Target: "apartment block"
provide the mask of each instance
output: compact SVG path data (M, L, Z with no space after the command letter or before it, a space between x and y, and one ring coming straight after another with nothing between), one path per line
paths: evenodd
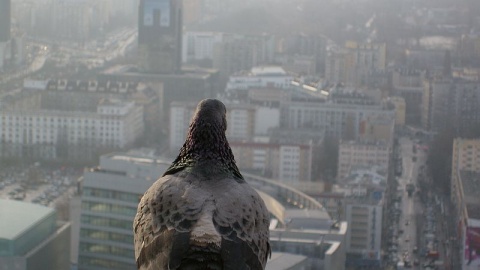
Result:
M384 141L369 142L355 141L342 141L339 146L338 166L337 179L342 180L348 176L352 168L359 166L368 165L370 166L375 165L385 169L386 171L389 167L391 149L391 144Z
M183 34L182 63L194 63L197 61L202 61L209 60L213 66L214 48L223 41L224 34L219 32L192 32L188 31Z
M369 81L368 76L376 72L385 70L386 66L386 44L382 43L377 44L367 43L347 42L344 47L332 47L327 53L325 68L325 79L331 83L342 83L348 86L360 87L364 85Z
M347 266L356 267L360 266L379 267L381 260L382 228L384 205L384 197L386 186L386 179L387 171L380 166L374 165L368 166L358 166L350 170L347 177L332 188L335 193L345 195L340 204L345 205L342 217L349 225L346 240Z
M94 158L96 151L103 149L119 149L131 146L135 140L143 134L144 130L143 108L130 101L87 96L81 99L77 96L75 100L60 94L50 95L36 91L21 91L20 93L4 96L2 100L3 108L0 114L0 124L1 152L4 157L23 157L47 159L57 159L88 160Z
M453 128L462 133L467 132L472 128L474 123L480 123L480 86L476 80L469 80L457 78L435 77L425 82L422 106L422 124L425 129L436 131L440 131L447 128Z
M332 136L341 139L354 140L359 138L361 134L361 127L363 122L370 118L380 117L389 118L393 123L395 116L395 110L392 104L379 103L361 94L349 93L336 95L338 97L332 97L327 100L316 100L304 101L293 99L281 104L281 127L293 129L306 128L320 128L325 130L327 136Z
M393 94L399 97L402 97L405 101L405 118L406 123L415 125L420 124L422 99L424 93L423 89L424 89L425 72L419 70L413 69L402 68L394 70L392 74L392 78Z
M280 180L281 182L290 183L307 182L311 181L312 153L312 144L288 144L249 142L232 141L230 145L237 161L237 165L241 170L254 171L271 178Z
M227 35L224 35L222 42L215 45L213 53L213 67L219 71L222 78L226 79L229 76L237 72L244 70L249 70L253 67L268 64L274 59L275 46L274 37L273 35L236 35L231 34Z

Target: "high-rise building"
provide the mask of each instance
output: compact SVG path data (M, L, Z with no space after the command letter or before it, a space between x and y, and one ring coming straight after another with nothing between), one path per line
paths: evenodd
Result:
M455 268L469 270L478 265L475 261L479 261L473 256L478 248L479 241L476 237L480 229L480 191L479 187L480 177L480 140L476 139L468 139L456 138L453 143L452 165L451 188L450 198L454 208L452 217L454 220L451 224L457 226L456 235L457 243L462 254L461 261L461 267Z
M361 86L366 84L371 74L385 71L386 65L386 45L382 43L375 44L365 43L347 42L346 46L341 48L335 47L331 48L325 58L325 78L332 83L342 83L348 86Z
M0 42L7 42L10 38L11 17L11 5L10 0L0 0Z
M458 177L460 171L471 171L480 173L480 140L476 139L468 139L456 138L453 143L452 165L451 190L451 196L452 198L456 197L456 192L458 192L459 181Z
M434 131L440 131L449 128L453 128L458 132L465 134L465 132L471 132L474 126L480 122L480 87L477 80L471 80L456 78L435 77L425 82L424 91L422 102L422 123L425 128Z
M132 222L135 216L139 199L155 180L159 178L170 164L145 151L125 153L115 153L101 156L98 168L84 173L82 198L78 268L79 270L102 269L114 269L125 270L136 269L134 257Z
M381 166L374 165L360 166L356 166L348 171L348 176L343 179L334 186L333 191L337 196L336 203L333 204L338 206L345 205L339 218L347 221L348 227L346 237L346 246L347 260L346 265L348 269L356 269L356 267L361 266L366 269L378 269L381 262L382 224L385 217L383 213L385 209L385 204L384 195L388 172ZM342 193L343 197L337 195Z
M169 74L179 72L181 67L182 39L182 0L141 0L139 7L138 37L139 53L139 65L143 72Z

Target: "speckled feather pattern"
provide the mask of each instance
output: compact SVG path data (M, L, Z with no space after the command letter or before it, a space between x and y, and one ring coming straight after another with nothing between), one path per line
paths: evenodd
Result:
M234 158L225 136L226 125L225 108L221 102L214 100L201 101L193 119L185 142L179 155L164 175L149 188L140 201L134 223L135 255L138 269L222 269L226 270L245 269L257 270L264 269L270 252L268 227L270 215L258 193L245 182L235 164Z

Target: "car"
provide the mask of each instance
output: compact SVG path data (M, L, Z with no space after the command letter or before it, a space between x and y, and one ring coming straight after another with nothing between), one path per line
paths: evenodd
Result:
M407 221L409 220L405 221L405 226L408 226L409 225L409 221Z

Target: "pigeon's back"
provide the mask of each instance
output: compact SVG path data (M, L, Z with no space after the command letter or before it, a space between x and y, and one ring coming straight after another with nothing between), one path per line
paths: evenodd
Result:
M165 176L158 180L145 194L140 202L134 226L135 232L135 252L138 269L226 269L230 270L241 269L264 269L270 251L268 240L269 214L261 198L245 181L231 178L207 179L198 179L198 175L187 172L181 172L174 175Z

